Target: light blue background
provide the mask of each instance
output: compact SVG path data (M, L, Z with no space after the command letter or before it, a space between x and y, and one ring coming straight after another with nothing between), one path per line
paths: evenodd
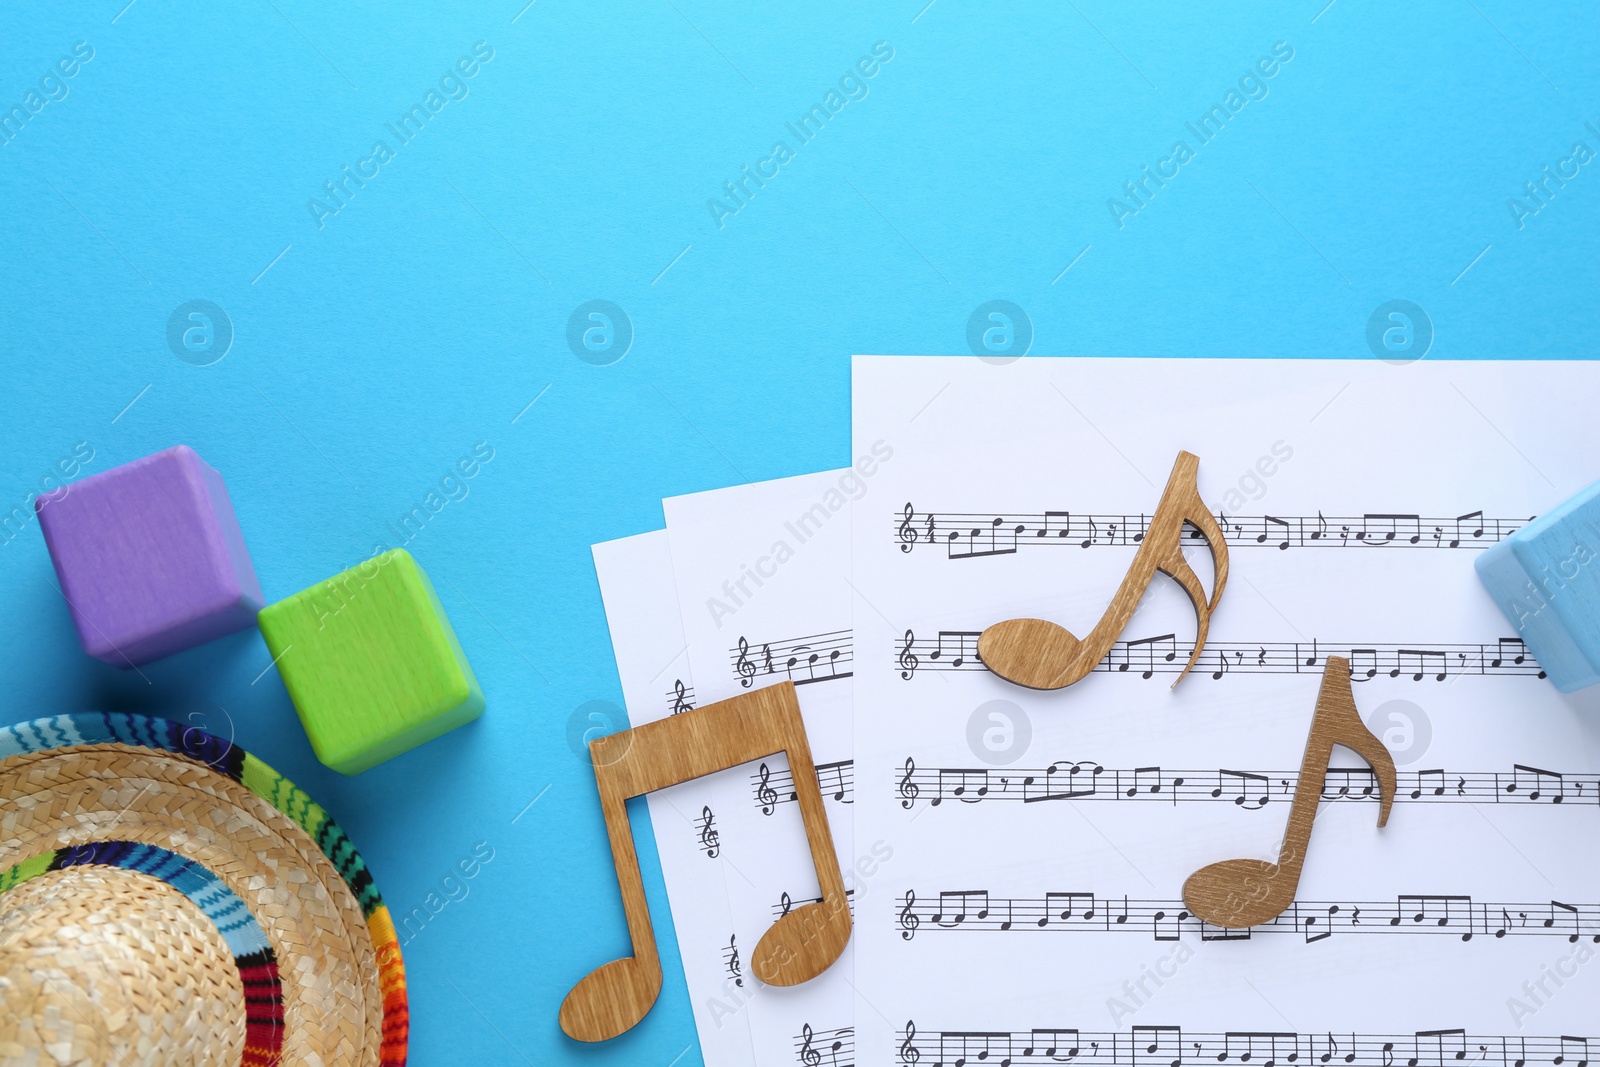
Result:
M94 447L93 472L184 441L224 473L269 601L361 560L477 441L496 457L408 546L436 583L489 701L481 721L352 780L316 763L258 634L245 633L129 674L81 654L36 529L0 546L0 653L8 721L94 707L151 712L229 732L319 798L352 833L397 913L416 907L481 840L495 859L407 945L414 1063L696 1064L700 1061L652 850L644 853L670 976L658 1006L634 1032L599 1048L568 1042L555 1025L559 1000L578 977L627 948L590 770L567 745L568 719L588 700L621 701L588 545L660 525L660 497L847 464L851 352L962 352L971 310L995 297L1019 303L1033 319L1035 354L1367 357L1366 319L1381 302L1406 298L1426 308L1437 334L1429 358L1589 357L1594 344L1600 161L1591 162L1519 229L1506 201L1582 140L1599 151L1600 23L1591 4L1325 2L1119 5L1096 0L1000 5L959 0L741 5L692 0L416 4L114 0L77 5L9 4L0 22L0 109L11 107L80 39L96 56L0 153L0 513L20 504L77 441ZM1170 146L1280 39L1295 58L1121 230L1105 204ZM637 331L631 352L610 367L580 362L564 339L572 309L596 297L625 307ZM225 307L237 334L224 360L196 368L167 349L167 316L196 297ZM895 56L809 145L784 130L880 40ZM480 39L496 54L410 145L385 131ZM397 154L319 230L306 202L382 137ZM719 230L706 203L783 138L796 156Z

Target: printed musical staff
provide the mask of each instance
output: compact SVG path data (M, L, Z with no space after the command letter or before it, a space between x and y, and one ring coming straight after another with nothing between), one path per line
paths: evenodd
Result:
M909 502L894 515L894 538L903 553L911 553L919 545L942 546L950 560L1014 554L1024 548L1056 546L1086 549L1098 546L1138 546L1148 531L1151 515L1105 515L1063 511L1032 513L919 513ZM1361 516L1229 516L1218 512L1216 517L1229 547L1263 546L1280 550L1309 547L1484 549L1502 541L1533 519L1486 519L1480 510L1453 517L1427 517L1416 514L1368 513ZM1201 541L1199 532L1189 525L1185 540Z
M1291 801L1298 785L1298 771L1184 770L1155 767L1113 769L1089 760L1060 760L1040 768L919 768L909 756L894 772L894 794L908 811L920 801L936 807L947 801L971 804L994 800L1033 803L1062 800L1186 802L1222 802L1252 811ZM1460 804L1541 804L1600 807L1600 775L1559 772L1515 764L1510 771L1459 771L1440 768L1399 771L1397 801ZM1329 767L1321 797L1325 801L1377 801L1379 791L1371 767ZM792 781L787 770L771 771L764 766L750 777L755 803L769 816L777 805L793 801ZM853 760L816 766L824 797L843 803L853 803Z
M714 813L707 804L702 810L702 814L695 823L698 834L697 848L709 859L716 859L720 853L720 836L716 826Z
M853 658L850 630L841 630L789 640L766 642L756 645L741 635L735 646L729 649L730 665L741 686L749 689L757 678L792 681L796 686L851 677Z
M1464 676L1522 676L1544 679L1545 673L1519 638L1501 638L1491 643L1359 646L1315 640L1300 642L1209 642L1195 671L1217 681L1232 674L1322 674L1328 654L1349 658L1351 681L1358 683L1381 677L1438 682ZM906 630L896 651L896 666L903 680L911 681L921 671L987 670L978 654L979 630L937 631L932 638L918 638L913 630ZM1094 667L1095 672L1138 676L1143 679L1181 673L1194 646L1171 633L1116 642L1106 657Z
M902 1067L975 1067L982 1064L1009 1065L1081 1063L1093 1067L1180 1067L1185 1062L1278 1067L1296 1064L1344 1064L1350 1067L1442 1067L1465 1062L1484 1067L1589 1067L1591 1042L1600 1047L1600 1038L1573 1036L1471 1036L1463 1029L1423 1030L1408 1034L1389 1035L1346 1032L1241 1031L1197 1032L1170 1025L1143 1025L1120 1031L1090 1031L1073 1028L1038 1028L1022 1031L920 1030L912 1019L894 1034L894 1059Z
M1156 941L1178 941L1183 934L1198 935L1201 941L1249 940L1256 935L1298 934L1308 944L1350 934L1402 934L1451 936L1465 942L1481 937L1540 936L1600 944L1600 904L1482 902L1465 895L1401 895L1388 902L1327 902L1296 900L1278 917L1251 927L1226 928L1207 923L1190 912L1182 900L1135 900L1125 897L1102 898L1091 892L1056 892L1037 897L1000 897L985 890L965 889L922 895L909 889L898 898L895 923L902 939L910 941L921 931L1096 933L1118 932L1147 935Z
M803 1024L802 1032L795 1039L798 1063L803 1067L854 1067L854 1027L848 1027L816 1031L808 1024Z
M753 797L763 815L772 815L778 804L794 802L796 797L790 772L784 769L774 772L763 762L750 778ZM853 804L853 760L843 760L830 763L815 765L823 798L846 804Z

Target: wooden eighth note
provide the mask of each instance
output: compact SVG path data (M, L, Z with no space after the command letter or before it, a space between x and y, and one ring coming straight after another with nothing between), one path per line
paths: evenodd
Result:
M850 936L852 919L793 683L784 682L594 740L589 746L634 955L604 964L579 981L567 995L559 1011L560 1028L569 1036L581 1041L602 1041L622 1034L640 1022L658 997L663 977L626 809L627 799L781 752L786 753L822 899L792 910L777 921L760 940L750 961L753 973L763 982L785 987L815 978L837 960Z
M988 626L978 640L979 659L995 674L1018 685L1041 690L1060 689L1084 678L1102 661L1126 626L1158 570L1176 580L1190 598L1197 617L1197 633L1192 653L1173 686L1182 680L1199 659L1207 639L1210 618L1222 596L1228 576L1228 550L1224 533L1200 496L1197 488L1198 456L1181 450L1129 570L1101 619L1083 640L1056 623L1034 618L1011 619ZM1213 592L1208 600L1202 585L1182 553L1184 523L1192 525L1208 546L1214 562Z
M1386 826L1396 791L1396 769L1390 752L1360 719L1353 697L1348 658L1328 655L1278 863L1251 859L1224 860L1196 871L1186 880L1182 894L1191 912L1209 924L1227 928L1244 928L1270 921L1286 911L1295 896L1334 745L1341 745L1356 752L1372 767L1380 792L1379 828Z

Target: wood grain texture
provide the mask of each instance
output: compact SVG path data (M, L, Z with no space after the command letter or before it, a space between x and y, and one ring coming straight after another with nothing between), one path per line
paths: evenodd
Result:
M603 964L575 985L560 1007L559 1022L566 1035L581 1041L603 1041L632 1029L653 1006L662 985L661 966L625 806L628 799L780 752L786 753L822 899L798 908L779 919L760 940L751 958L752 972L766 984L792 986L816 977L837 960L851 934L851 914L793 684L785 682L598 739L590 744L604 820L615 864L633 955Z
M1085 640L1051 621L1029 618L1011 619L988 627L979 638L979 657L992 672L1016 684L1040 690L1060 689L1084 678L1104 658L1126 626L1157 570L1176 580L1190 598L1196 612L1197 632L1192 654L1173 686L1183 679L1204 651L1210 617L1222 596L1228 576L1228 547L1219 525L1199 495L1197 486L1198 456L1181 451L1132 564L1102 618ZM1201 584L1181 552L1184 523L1195 526L1210 547L1216 575L1209 601Z
M1252 859L1226 860L1206 866L1186 879L1183 896L1191 912L1205 921L1221 927L1244 928L1272 920L1289 907L1297 889L1333 747L1339 744L1356 752L1373 768L1380 790L1379 828L1387 824L1396 788L1396 769L1389 751L1361 720L1353 698L1348 658L1328 656L1278 863Z

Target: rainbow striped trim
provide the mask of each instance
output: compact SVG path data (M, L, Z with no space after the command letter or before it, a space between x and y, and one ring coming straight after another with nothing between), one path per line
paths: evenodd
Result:
M79 713L46 717L0 729L0 763L11 756L79 745L118 744L157 749L197 762L231 778L267 801L302 828L341 874L355 896L365 918L377 960L383 1012L380 1063L387 1067L404 1067L410 1026L404 965L395 927L366 865L342 829L310 797L268 765L236 745L201 730L161 718L121 713Z
M158 878L184 893L214 923L233 957L244 986L246 1027L242 1067L269 1067L279 1063L283 1041L284 1013L282 989L276 957L249 907L204 865L160 847L124 841L108 841L63 849L33 857L0 873L0 893L47 872L87 865L119 867Z

